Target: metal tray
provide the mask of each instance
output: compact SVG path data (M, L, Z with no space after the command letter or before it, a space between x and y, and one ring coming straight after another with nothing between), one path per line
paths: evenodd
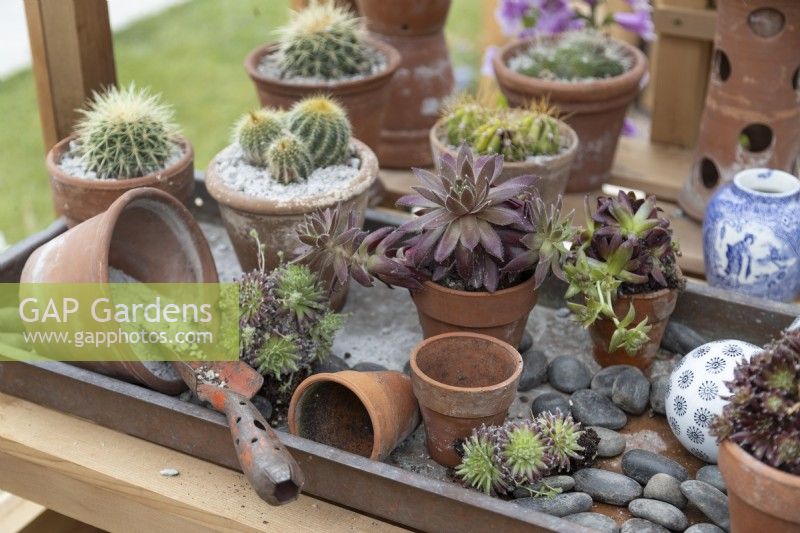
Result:
M306 493L416 529L435 531L589 531L575 524L464 488L450 478L449 472L427 458L424 448L424 431L422 426L383 463L373 461L279 431L281 439L289 447L306 474ZM61 363L0 363L0 387L1 391L230 468L239 469L226 420L221 414L148 389ZM422 338L414 308L405 290L366 289L353 285L345 311L351 315L333 347L336 354L347 354L349 364L368 360L401 371L412 346ZM759 344L767 343L800 312L799 306L750 299L691 281L679 300L672 320L689 324L707 339L735 338ZM528 325L537 347L551 357L563 354L577 355L592 365L587 334L559 310L563 305L564 285L556 280L545 283ZM683 464L692 474L703 464L683 450L671 433L662 415L631 417L623 431L629 448L644 448L664 454ZM198 181L198 199L193 209L209 240L223 280L241 273L219 218L218 208ZM58 220L50 228L21 242L0 255L0 282L17 282L25 261L34 249L66 229ZM368 211L367 226L393 225L404 219L401 213L377 209ZM509 416L525 416L535 395L550 388L546 384L518 395ZM629 517L627 509L596 503L594 509L621 522ZM655 373L669 372L677 359L665 353L653 368ZM619 471L619 457L602 461L600 467ZM699 514L689 511L690 522L701 521Z

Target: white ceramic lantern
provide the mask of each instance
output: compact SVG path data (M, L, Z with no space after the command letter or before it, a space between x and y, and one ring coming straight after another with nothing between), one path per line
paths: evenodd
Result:
M700 459L710 463L717 463L718 447L716 438L709 433L710 425L714 416L719 415L727 401L722 398L731 394L724 382L732 380L735 367L744 359L748 360L754 355L762 351L762 348L746 342L735 340L723 340L704 344L687 354L671 375L666 404L666 413L670 428L685 448Z

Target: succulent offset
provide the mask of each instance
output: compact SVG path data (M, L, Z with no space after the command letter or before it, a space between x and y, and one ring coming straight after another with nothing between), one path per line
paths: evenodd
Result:
M171 108L162 102L160 96L152 94L146 89L131 84L123 88L112 87L101 93L94 93L88 108L80 110L81 117L75 127L77 150L84 164L101 179L125 179L139 177L162 170L169 159L176 151L176 142L179 131Z
M281 111L266 109L257 109L249 112L242 116L234 128L234 138L241 147L246 159L250 164L263 167L267 165L266 156L267 150L272 143L284 133L284 117Z
M289 133L284 133L270 144L266 151L265 160L271 176L280 183L284 184L295 183L307 179L314 169L310 153L305 143L293 134Z
M348 154L351 134L350 124L343 108L326 96L319 96L305 99L296 103L287 116L287 126L289 130L304 141L308 148L315 168L321 168L342 163Z

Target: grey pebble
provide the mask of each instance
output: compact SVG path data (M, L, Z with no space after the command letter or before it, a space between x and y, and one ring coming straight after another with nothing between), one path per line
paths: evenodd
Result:
M727 487L719 469L716 465L708 465L701 468L697 471L696 478L697 480L705 482L711 485L724 493L727 493Z
M585 389L589 387L592 377L591 372L586 364L575 357L571 356L559 356L552 360L547 369L547 375L550 385L561 392L571 393L581 389Z
M526 330L524 330L522 338L518 350L521 354L529 350L533 344L533 338L531 334Z
M565 475L556 475L543 478L531 486L530 489L523 487L519 487L513 491L513 498L522 498L531 496L531 490L536 491L546 487L558 489L563 493L571 491L575 485L575 481L571 476Z
M680 481L670 475L663 473L657 473L650 478L643 490L643 497L653 499L669 503L682 510L686 505L687 501L680 488Z
M699 523L691 526L684 531L684 533L725 533L725 531L717 526L713 524L709 523Z
M726 530L730 530L730 522L728 504L728 497L720 491L711 485L702 481L694 480L688 480L681 483L681 490L690 502L696 507L707 517L718 526Z
M621 465L623 473L636 480L641 484L646 485L650 478L657 473L664 473L668 474L682 482L688 479L688 472L683 466L672 460L650 451L639 449L628 450L623 456Z
M706 340L691 328L679 322L670 320L666 327L664 335L661 342L661 347L671 352L683 355L688 354L689 352L707 342Z
M642 487L634 480L624 475L615 472L594 468L584 468L574 473L576 491L588 493L596 501L619 506L623 506L642 495Z
M332 373L345 370L349 370L350 367L344 359L334 354L330 354L328 357L321 361L318 361L313 364L311 368L312 374L323 373Z
M566 414L571 413L571 409L569 401L563 394L555 392L545 392L536 397L532 402L531 409L533 416L537 416L544 412L549 412L554 413L560 410L562 414Z
M549 497L533 498L535 497L516 499L514 503L533 510L560 517L577 513L589 511L593 504L592 499L588 494L580 492L568 492Z
M594 375L590 384L590 388L605 396L610 398L612 393L612 389L614 381L619 374L627 369L637 369L631 365L613 365L608 367L603 368Z
M615 430L624 427L627 422L627 417L624 412L611 402L609 398L593 390L586 389L576 391L571 397L573 415L581 423L588 426L599 426Z
M596 530L602 533L619 533L619 527L614 520L609 517L599 513L593 512L583 512L563 517L565 520Z
M363 372L386 371L386 367L376 363L368 362L360 362L353 366L352 370Z
M272 414L273 410L272 402L264 396L260 395L256 395L251 398L251 402L257 409L266 420L269 420Z
M625 450L626 444L625 438L619 433L610 429L598 426L592 426L589 428L594 430L600 438L597 451L598 457L614 457L620 454Z
M641 518L631 518L623 523L620 533L669 533L669 530L657 524Z
M540 350L531 349L522 354L523 360L523 370L519 380L518 391L528 391L538 385L545 382L547 378L547 372L548 362L545 353Z
M557 309L555 313L558 318L566 318L570 316L571 315L571 311L566 307L562 307Z
M685 514L678 508L668 503L653 499L641 498L631 501L628 507L629 511L636 517L646 519L667 528L671 530L682 531L688 527L688 520Z
M646 409L649 401L650 387L650 383L641 370L634 368L624 370L618 374L613 383L611 398L613 403L628 413L638 415L643 413Z
M656 413L664 415L665 411L666 399L670 382L670 375L661 375L654 379L651 384L650 393L650 405L653 411Z
M411 374L411 370L410 361L406 361L406 362L403 368L403 372L407 375L409 375Z

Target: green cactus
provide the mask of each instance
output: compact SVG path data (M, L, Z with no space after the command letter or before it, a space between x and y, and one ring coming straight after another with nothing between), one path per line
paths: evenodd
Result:
M345 111L335 102L326 96L318 96L299 101L291 110L287 118L288 129L304 141L310 152L314 166L320 168L342 163L348 154L350 144L351 130L350 124Z
M619 46L603 34L596 32L581 31L567 34L553 44L545 41L533 45L527 51L509 61L511 68L525 75L542 79L570 81L585 79L600 79L618 76L625 72L630 61L621 54Z
M444 126L449 144L453 146L459 146L464 142L471 143L474 139L476 130L489 119L491 115L488 108L480 104L476 98L466 93L461 93L445 106L443 115L444 119Z
M279 111L268 109L257 109L243 115L234 127L234 139L241 147L247 161L254 165L262 167L266 166L266 152L271 143L281 136L284 131L284 114Z
M179 132L172 109L162 102L160 97L143 88L137 88L133 83L123 89L113 87L101 93L94 93L88 108L79 111L82 116L75 127L77 150L86 167L102 179L123 179L139 177L161 170L175 150L175 141Z
M558 153L561 148L561 140L559 123L557 119L550 115L537 113L517 113L515 128L520 134L523 151L528 155L553 155Z
M313 165L309 151L304 142L292 134L287 133L275 140L266 151L266 163L271 175L275 180L283 184L295 183L307 179L313 170Z
M365 44L365 35L359 24L359 20L349 11L330 2L322 4L313 0L307 9L293 13L290 22L279 31L278 65L283 76L288 77L320 78L332 80L350 76L367 74L371 71L373 64L371 49Z
M491 154L501 154L505 161L518 161L524 159L526 155L526 148L523 144L523 138L515 128L515 124L509 113L498 117L490 119L475 130L471 146L473 150L482 155Z

